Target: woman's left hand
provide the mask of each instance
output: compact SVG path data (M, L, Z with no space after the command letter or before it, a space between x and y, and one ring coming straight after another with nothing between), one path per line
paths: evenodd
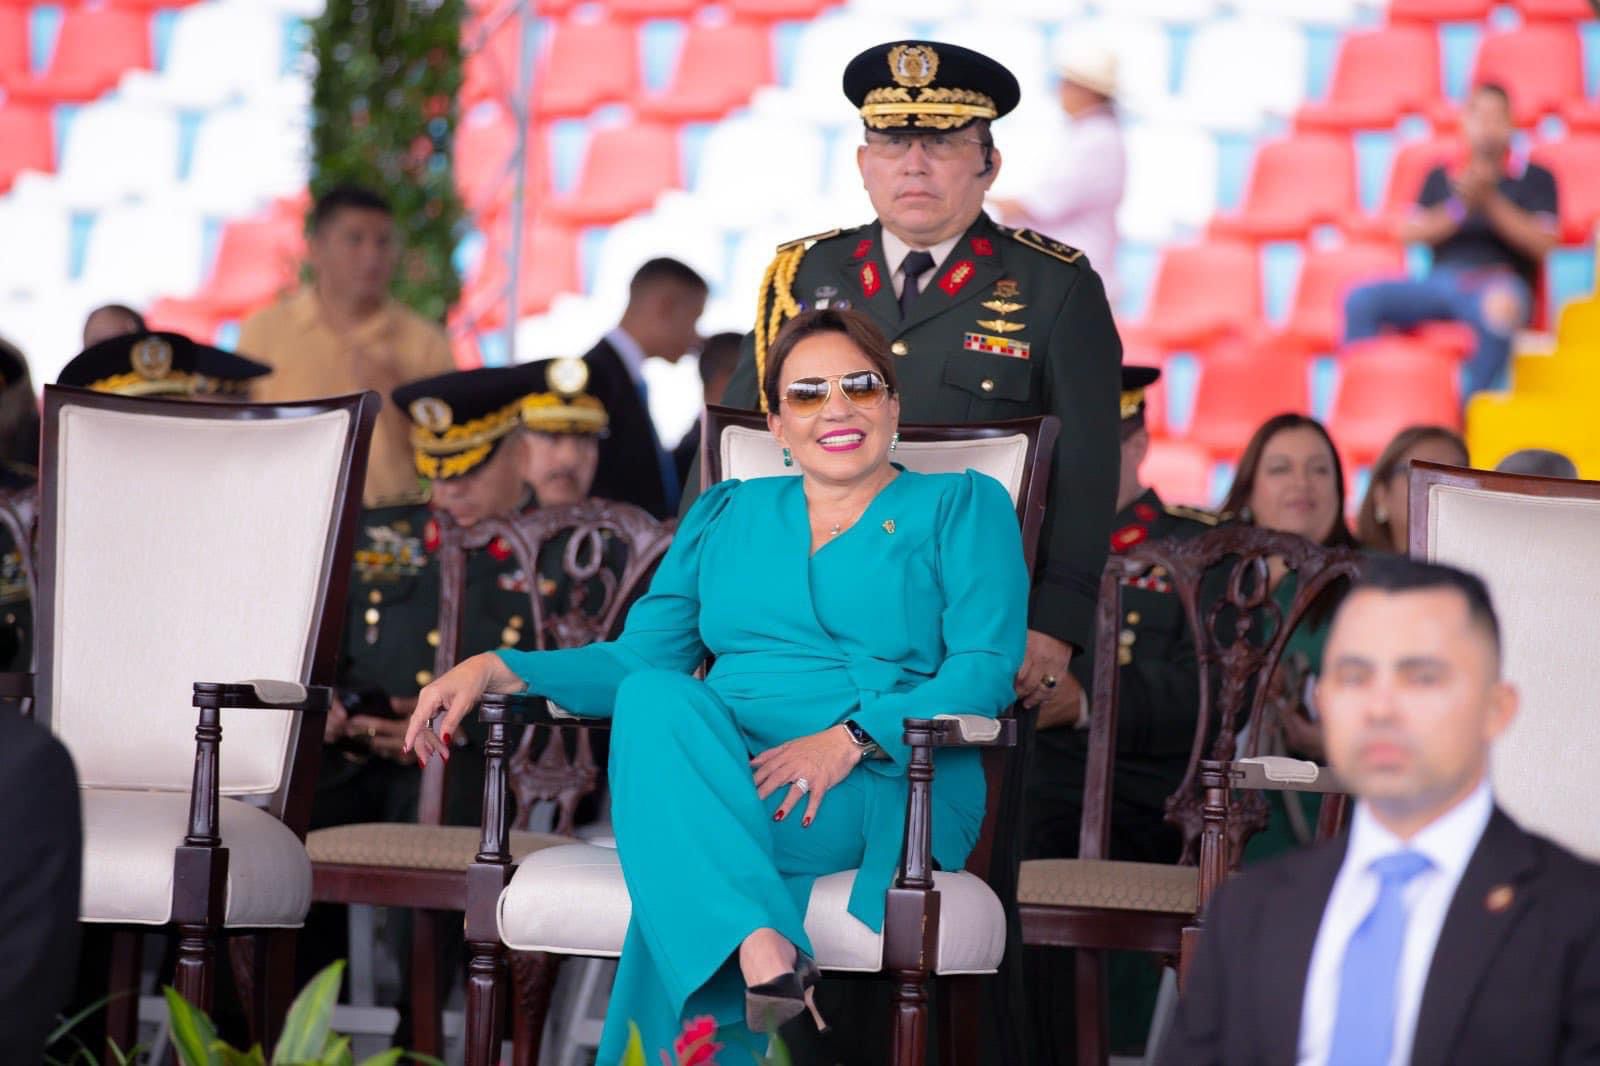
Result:
M758 754L751 760L759 796L763 801L782 787L789 786L789 794L773 818L781 822L803 798L810 797L802 825L807 828L816 816L825 793L844 779L861 759L862 753L842 724L811 735L800 737ZM803 779L810 788L802 790L796 783Z

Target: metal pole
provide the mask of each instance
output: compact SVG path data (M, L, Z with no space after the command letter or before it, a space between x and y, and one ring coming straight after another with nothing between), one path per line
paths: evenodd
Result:
M531 40L535 16L533 0L517 0L515 17L519 26L518 73L511 109L516 126L515 146L511 166L514 187L512 192L511 233L507 258L508 290L506 294L505 347L508 365L516 362L516 332L519 304L521 253L525 215L527 145L531 113L530 104L534 56Z

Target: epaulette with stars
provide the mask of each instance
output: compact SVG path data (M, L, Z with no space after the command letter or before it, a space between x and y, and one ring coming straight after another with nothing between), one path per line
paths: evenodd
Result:
M1213 512L1204 509L1191 507L1179 504L1165 504L1165 512L1174 517L1200 523L1209 526L1217 526L1221 520L1219 516Z
M1036 251L1070 264L1075 264L1083 260L1084 253L1080 250L1027 228L1020 229L997 224L999 230L1016 241Z

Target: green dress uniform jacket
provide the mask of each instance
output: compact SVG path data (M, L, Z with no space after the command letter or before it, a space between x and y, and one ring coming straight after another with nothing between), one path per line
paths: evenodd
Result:
M779 323L803 310L834 307L866 312L890 340L897 362L903 422L961 423L1053 414L1062 421L1030 608L1029 626L1085 649L1091 642L1095 602L1114 511L1120 452L1118 437L1121 347L1101 281L1080 251L1028 231L1003 228L981 213L920 293L903 322L888 272L879 222L781 245L763 286L756 332L748 336L723 402L735 407L758 408L759 362ZM698 474L690 473L688 494L696 490Z
M15 542L8 529L0 525L0 665L6 672L29 672L32 668L33 624L31 601L21 549ZM9 461L0 461L0 490L15 493L32 488L37 483L37 473L34 467Z

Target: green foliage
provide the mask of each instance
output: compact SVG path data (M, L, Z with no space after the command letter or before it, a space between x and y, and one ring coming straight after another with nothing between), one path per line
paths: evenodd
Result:
M211 1022L203 1012L186 1001L171 988L165 988L173 1041L182 1066L269 1066L326 1066L355 1066L349 1038L331 1031L331 1020L345 964L340 960L320 972L297 996L287 1016L282 1034L269 1060L259 1045L243 1052L220 1040ZM391 1066L406 1061L444 1066L432 1057L392 1049L364 1060L359 1066Z
M403 250L394 285L395 296L428 318L441 322L460 294L460 282L452 258L461 225L462 206L454 184L452 152L463 66L461 28L465 15L464 0L328 0L325 12L311 23L310 48L316 63L312 97L312 192L315 196L340 183L357 182L378 189L391 200Z

